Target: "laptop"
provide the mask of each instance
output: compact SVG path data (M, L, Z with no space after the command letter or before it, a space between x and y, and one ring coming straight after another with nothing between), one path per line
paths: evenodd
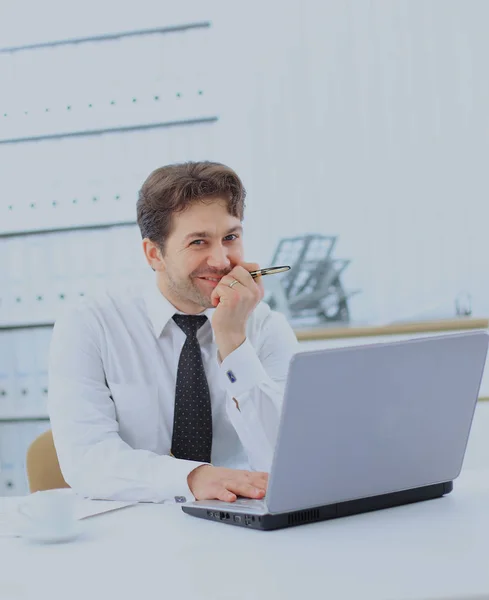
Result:
M452 490L454 480L460 473L480 387L488 346L488 332L479 331L349 347L300 352L292 358L289 368L278 435L265 500L239 498L233 503L218 501L197 501L181 506L184 512L193 516L252 529L270 530L329 519L441 497Z

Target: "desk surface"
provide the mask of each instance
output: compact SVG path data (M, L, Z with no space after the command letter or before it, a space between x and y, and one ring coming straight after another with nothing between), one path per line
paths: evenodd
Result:
M0 580L0 599L5 600L43 598L54 600L142 599L281 600L308 598L350 599L354 600L467 598L482 594L489 597L489 571L487 557L489 546L489 470L471 470L464 473L455 483L454 492L442 499L273 532L253 531L201 520L185 515L177 505L139 505L87 520L83 536L74 542L58 545L36 545L20 539L0 538L1 575Z

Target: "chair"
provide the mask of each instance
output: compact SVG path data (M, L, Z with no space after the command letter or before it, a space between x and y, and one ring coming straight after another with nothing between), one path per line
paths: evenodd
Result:
M51 429L38 436L33 442L28 449L26 457L26 467L30 493L51 489L66 488L70 487L64 479L60 468Z

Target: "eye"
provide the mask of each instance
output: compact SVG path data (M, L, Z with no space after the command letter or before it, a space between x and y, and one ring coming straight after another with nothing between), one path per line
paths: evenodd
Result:
M230 234L223 239L226 241L234 241L239 238L237 234Z
M190 245L201 245L206 242L205 241L201 239L197 240L195 240L190 243Z

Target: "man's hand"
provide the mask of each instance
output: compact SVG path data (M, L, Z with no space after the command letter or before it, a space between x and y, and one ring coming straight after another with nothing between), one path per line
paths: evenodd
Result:
M268 481L268 473L254 472L230 469L208 465L201 465L190 473L187 480L190 489L197 500L212 500L216 499L228 502L234 502L238 496L243 496L248 498L259 499L263 498L266 492Z
M243 343L246 337L246 326L249 316L263 297L264 291L260 276L256 281L250 276L250 271L258 270L259 266L254 263L243 263L233 268L231 272L224 276L213 291L211 298L213 305L217 307L212 319L212 325L221 360L231 353ZM230 287L234 281L238 282Z

